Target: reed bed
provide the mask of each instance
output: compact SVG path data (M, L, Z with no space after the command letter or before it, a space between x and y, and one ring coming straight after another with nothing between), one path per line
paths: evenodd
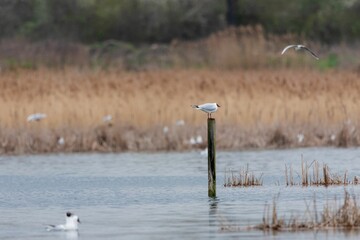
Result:
M2 141L0 152L13 153L21 152L26 148L22 136L28 136L47 145L56 145L57 136L64 137L66 143L79 142L67 150L86 151L100 142L96 140L104 131L110 136L105 139L114 139L107 151L132 150L155 150L203 148L205 143L194 145L186 144L192 136L201 135L205 140L206 128L206 114L192 109L189 105L207 102L218 102L221 106L214 116L218 119L217 138L217 147L223 149L262 148L266 147L273 148L299 146L358 146L360 142L359 126L360 110L358 106L360 85L357 73L346 71L328 71L324 72L295 70L211 70L207 69L169 70L131 72L116 70L94 70L74 68L66 68L59 70L41 68L36 70L26 70L6 71L0 73L0 137ZM38 111L47 114L47 118L37 122L26 122L27 116ZM96 130L103 127L102 117L108 114L112 115L112 127L100 132ZM53 147L46 147L43 151L52 151ZM164 127L170 129L166 134Z
M313 204L306 202L306 209L302 215L295 216L293 215L289 218L283 217L279 217L278 209L275 197L272 205L268 204L265 205L262 223L257 225L243 228L228 224L221 227L221 231L240 231L259 230L267 232L299 231L342 230L340 231L352 230L360 230L360 209L355 196L351 196L346 190L345 192L343 201L340 205L336 199L332 203L328 202L324 205L322 213L317 211L316 198L313 199Z
M294 179L292 166L285 165L285 175L286 185L289 186L300 185L305 187L310 186L324 186L326 187L332 185L340 185L359 184L359 177L355 176L353 180L349 180L348 175L346 170L343 174L332 173L328 165L324 163L321 167L318 161L314 160L310 165L302 160L301 163L301 182L295 182ZM311 170L311 166L312 168L312 173Z
M245 169L240 170L239 175L234 175L234 172L229 170L230 171L225 171L225 177L224 187L244 187L257 186L261 186L263 185L262 174L258 177L256 177L254 173L249 171L249 165L247 164Z

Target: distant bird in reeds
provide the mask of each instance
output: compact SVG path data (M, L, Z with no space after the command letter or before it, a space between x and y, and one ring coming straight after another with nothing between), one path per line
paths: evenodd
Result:
M112 115L105 115L107 116L103 116L102 121L103 119L103 123L107 125L108 127L112 127L113 123L112 122Z
M191 145L202 144L203 142L202 136L198 135L195 139L195 137L191 137L189 141L190 146Z
M111 122L112 120L112 115L107 115L103 117L103 122Z
M211 118L211 113L213 113L217 111L218 107L219 107L221 106L216 103L204 103L206 104L198 105L190 105L194 108L202 111L207 113L208 114L208 118Z
M315 59L319 60L319 57L311 50L305 46L303 45L289 45L285 47L282 52L281 55L283 55L288 49L293 48L297 51L301 50L305 50L311 54Z
M169 132L169 127L168 126L164 126L163 129L163 133L166 134Z
M65 143L65 139L63 137L59 137L57 141L58 144L60 145L64 145Z
M39 121L47 117L47 115L43 113L34 113L36 114L32 114L27 117L27 120L28 122Z
M181 119L182 120L177 120L175 124L177 125L175 126L181 126L185 125L185 121Z
M208 148L206 148L202 150L200 152L201 157L202 156L208 156Z

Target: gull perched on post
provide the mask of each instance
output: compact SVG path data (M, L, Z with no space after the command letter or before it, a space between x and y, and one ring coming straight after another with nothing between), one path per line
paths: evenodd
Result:
M219 107L221 106L216 103L204 103L206 104L198 105L190 105L194 108L202 111L207 113L208 114L208 118L211 118L211 113L213 113L217 111L218 107Z
M305 46L303 45L289 45L285 47L282 52L281 55L283 55L288 49L293 48L297 51L302 50L302 49L308 51L312 56L318 60L319 60L319 57L311 50Z
M48 231L77 231L78 229L78 223L80 223L80 220L78 216L70 212L67 212L66 215L66 220L65 224L55 225L48 225L46 229Z

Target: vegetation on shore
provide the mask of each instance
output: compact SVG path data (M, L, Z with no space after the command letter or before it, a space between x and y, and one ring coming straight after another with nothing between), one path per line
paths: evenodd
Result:
M316 41L311 41L291 34L277 35L266 34L261 25L256 26L230 27L218 32L213 33L209 37L193 41L174 40L167 44L144 44L138 47L129 42L114 40L107 40L99 43L87 45L60 40L44 40L33 42L23 39L1 39L0 44L0 71L12 71L18 69L30 69L34 70L45 67L53 69L74 68L100 70L107 70L111 69L137 71L143 70L147 71L165 69L215 69L224 70L247 69L314 69L318 70L339 69L345 69L349 71L359 71L360 60L359 46L355 43L349 44L342 42L340 44L324 45ZM310 47L320 56L320 60L316 61L303 52L288 51L285 55L279 55L286 44L303 43Z
M316 43L311 43L319 52L322 60L316 61L305 53L291 52L281 56L280 51L285 44L296 39L293 35L277 36L266 35L261 27L250 27L230 28L201 40L189 42L175 41L170 45L153 45L143 49L134 48L118 41L108 41L102 45L92 47L53 41L38 43L0 41L0 153L22 153L104 151L141 151L203 149L206 143L191 140L198 137L206 140L205 115L192 109L189 105L207 102L217 102L222 106L215 115L218 121L217 136L217 149L273 148L317 146L336 146L343 147L360 145L359 122L360 110L357 105L360 90L357 52L346 45L330 49ZM45 113L47 117L37 122L26 122L27 116L35 113ZM111 122L103 122L103 116L111 115Z
M262 221L260 224L243 228L242 227L225 224L221 227L221 231L227 232L228 231L239 231L260 230L266 232L272 232L272 233L288 231L313 231L336 230L345 231L358 230L360 227L360 211L356 197L351 195L345 189L343 201L340 205L336 200L333 202L327 202L324 206L322 211L318 212L316 202L316 198L313 199L313 204L306 202L306 209L303 214L293 215L289 218L283 217L279 217L278 206L275 198L272 205L268 204L265 205L264 213Z
M228 170L225 171L225 177L224 187L243 187L258 186L262 186L263 184L262 174L258 177L252 172L249 171L249 166L247 163L246 168L240 170L238 175L234 175L234 171Z
M343 185L345 186L351 184L359 184L360 179L359 176L354 176L353 180L349 180L347 170L343 174L333 173L331 172L329 167L327 164L323 164L321 168L318 161L314 160L310 165L302 160L301 163L301 182L295 182L294 179L292 166L285 166L285 178L287 186L291 186L300 185L304 187L311 186L323 186L327 187L333 185ZM309 170L312 168L312 171Z
M191 144L190 138L199 136L206 140L206 115L192 109L189 105L217 101L222 106L214 116L218 119L217 142L218 149L228 149L324 146L358 146L360 142L358 127L360 112L358 106L360 86L357 73L346 71L329 71L325 72L293 70L238 70L234 71L216 70L169 70L138 72L128 72L112 70L105 71L83 70L75 68L67 68L63 70L40 69L3 72L0 76L0 113L2 117L0 124L0 152L5 153L48 152L58 149L57 139L63 137L66 143L61 146L62 151L83 151L96 150L98 145L105 151L150 150L181 150L205 147L204 143ZM37 122L26 122L27 116L37 112L47 113L47 118ZM113 116L111 124L103 123L102 117L109 114Z
M359 16L360 0L299 0L295 1L279 0L204 0L200 1L186 0L74 0L51 1L47 0L11 0L0 4L0 38L11 38L19 36L33 40L46 39L65 39L73 41L92 43L113 39L138 43L169 42L175 39L189 40L205 37L230 25L241 26L262 24L268 34L284 34L291 33L324 43L331 43L358 39L360 35Z

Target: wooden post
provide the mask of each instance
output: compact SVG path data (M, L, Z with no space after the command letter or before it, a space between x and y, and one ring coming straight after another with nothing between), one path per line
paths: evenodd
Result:
M215 141L216 123L214 118L208 118L208 196L211 197L216 197L216 156L215 145Z

